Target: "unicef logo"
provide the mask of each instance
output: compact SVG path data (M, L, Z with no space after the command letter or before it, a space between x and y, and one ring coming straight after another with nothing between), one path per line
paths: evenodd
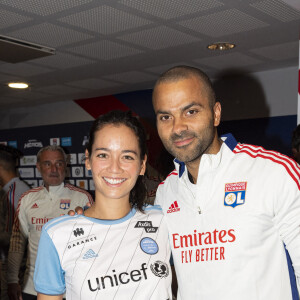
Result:
M167 264L163 262L159 261L157 261L150 265L150 268L154 275L158 277L163 278L167 277L169 274L169 269Z
M140 246L143 252L147 253L145 254L153 255L157 253L158 251L158 246L156 242L152 239L148 237L146 237L142 239L140 243Z

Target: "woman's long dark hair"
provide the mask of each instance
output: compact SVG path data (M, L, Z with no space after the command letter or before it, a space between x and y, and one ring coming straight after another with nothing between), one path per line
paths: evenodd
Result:
M89 141L86 146L86 148L89 154L89 158L91 156L92 148L94 141L95 137L95 133L101 129L106 125L111 125L109 124L118 125L124 125L133 130L137 138L140 151L140 159L144 160L145 156L147 153L146 138L146 134L144 129L142 125L135 116L133 118L131 111L124 112L122 111L115 110L107 113L98 117L94 122L90 130ZM140 175L138 178L136 183L132 190L131 189L129 200L132 206L140 211L143 211L143 207L145 203L146 193L146 185L145 187L143 176Z

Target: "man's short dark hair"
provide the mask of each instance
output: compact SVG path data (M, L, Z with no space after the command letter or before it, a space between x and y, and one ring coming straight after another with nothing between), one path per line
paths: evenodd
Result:
M6 170L11 172L15 172L17 163L17 161L21 156L22 158L22 153L18 150L12 147L0 144L0 165Z
M295 129L293 132L292 139L292 148L295 148L298 152L300 149L299 150L300 143L300 123Z
M181 65L183 66L177 66L173 67L161 74L155 84L154 89L160 84L164 83L173 82L180 80L187 79L193 77L198 78L203 85L207 94L209 102L212 108L214 106L216 99L215 93L210 79L209 79L208 75L199 69L194 67L187 66Z

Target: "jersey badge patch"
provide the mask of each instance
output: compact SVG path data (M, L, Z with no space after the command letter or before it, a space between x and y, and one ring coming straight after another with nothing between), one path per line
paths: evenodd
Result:
M224 205L227 206L235 207L239 205L241 205L245 203L245 198L247 182L238 182L234 183L231 183L225 184L225 190Z
M147 233L156 233L158 228L159 227L155 227L152 225L152 221L138 221L135 226L135 228L144 228Z
M150 268L154 275L158 277L163 278L167 277L169 274L169 269L167 264L163 262L159 261L155 261L154 263L150 265Z
M144 237L140 242L140 246L143 252L147 253L145 254L153 255L157 253L158 251L158 246L156 242L152 239L148 237Z
M63 210L68 209L70 208L70 204L71 200L69 199L61 199L60 202L60 209L65 209Z
M94 258L98 257L98 253L97 255L92 249L90 249L84 254L83 259L87 259Z

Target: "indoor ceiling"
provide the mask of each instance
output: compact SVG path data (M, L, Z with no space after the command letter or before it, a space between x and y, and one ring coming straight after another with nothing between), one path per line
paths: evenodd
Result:
M223 70L236 69L243 72L254 72L294 66L298 66L299 44L300 0L262 0L86 0L0 0L0 35L56 49L54 55L37 58L17 63L8 63L0 56L0 109L34 105L58 101L87 98L151 88L159 74L173 65L183 64L199 67L215 78ZM211 51L206 48L208 44L220 42L233 42L236 46L233 50L221 51ZM27 81L30 85L29 90L11 90L6 86L9 81Z

